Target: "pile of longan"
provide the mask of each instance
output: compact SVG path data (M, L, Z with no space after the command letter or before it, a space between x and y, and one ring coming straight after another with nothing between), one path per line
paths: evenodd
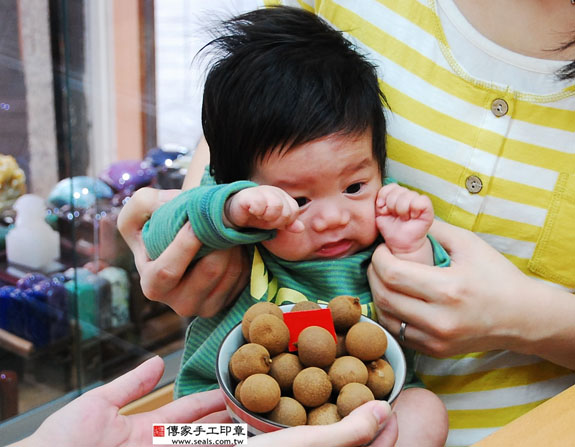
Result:
M297 340L297 353L288 353L290 335L280 307L271 302L258 302L247 310L242 320L242 333L247 342L232 355L229 365L229 371L235 382L235 397L247 410L262 414L268 419L287 426L328 424L336 422L367 401L375 399L384 399L394 386L395 376L391 365L382 358L387 348L387 337L382 328L369 322L360 322L361 306L358 298L344 295L333 298L328 305L337 335L337 342L328 330L319 326L308 326L300 334ZM317 303L306 301L295 305L291 311L322 309Z

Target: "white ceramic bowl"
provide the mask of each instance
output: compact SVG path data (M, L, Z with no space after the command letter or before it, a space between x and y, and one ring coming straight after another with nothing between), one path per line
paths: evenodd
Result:
M288 427L267 419L262 415L248 411L234 396L234 385L228 367L231 356L240 346L246 343L242 333L240 323L233 328L223 341L218 352L216 367L217 379L220 386L224 393L224 397L227 409L231 417L236 423L247 423L250 436L274 431ZM406 359L400 346L390 333L374 321L362 315L360 321L367 321L377 325L383 329L387 335L388 345L384 357L390 364L394 372L395 382L387 400L390 404L397 398L404 384L406 376ZM285 312L289 312L294 305L281 305L281 309Z

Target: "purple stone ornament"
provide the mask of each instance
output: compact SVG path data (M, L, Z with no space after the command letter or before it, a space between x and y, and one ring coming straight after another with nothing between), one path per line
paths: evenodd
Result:
M32 289L36 284L48 280L48 277L41 273L36 272L32 272L25 275L21 278L17 282L16 286L22 290Z
M123 191L127 191L132 192L144 186L150 185L156 177L156 170L147 161L133 160L126 160L124 161L119 161L110 165L107 169L100 173L99 178L113 189L117 193Z

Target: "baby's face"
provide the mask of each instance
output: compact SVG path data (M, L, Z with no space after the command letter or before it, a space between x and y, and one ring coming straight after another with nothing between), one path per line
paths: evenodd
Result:
M262 243L268 250L280 258L291 261L340 258L348 256L370 246L376 240L378 233L375 222L375 202L377 194L382 185L379 167L372 154L372 141L371 132L366 132L358 136L331 135L296 147L283 154L274 152L256 165L255 173L250 179L256 183L275 186L283 189L300 204L300 219L306 228L301 234L278 230L276 238Z

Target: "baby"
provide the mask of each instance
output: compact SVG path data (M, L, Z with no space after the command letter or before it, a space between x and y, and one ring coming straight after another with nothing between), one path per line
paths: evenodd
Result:
M216 352L222 340L255 301L266 300L281 304L306 300L326 302L338 295L359 296L365 314L376 319L366 273L374 249L384 242L395 256L432 265L446 265L449 260L444 250L427 235L434 215L430 199L387 180L383 186L385 167L385 118L376 70L344 37L316 16L299 9L277 7L250 12L225 22L222 34L210 44L222 53L208 73L204 93L202 123L210 151L210 177L206 175L202 186L186 191L156 211L144 229L143 235L150 258L157 258L188 221L203 247L198 256L213 250L244 244L252 263L251 282L230 307L212 318L195 318L189 329L175 393L179 396L216 387L215 366ZM398 416L401 445L443 445L447 432L446 410L438 397L421 387L403 390L393 405Z

